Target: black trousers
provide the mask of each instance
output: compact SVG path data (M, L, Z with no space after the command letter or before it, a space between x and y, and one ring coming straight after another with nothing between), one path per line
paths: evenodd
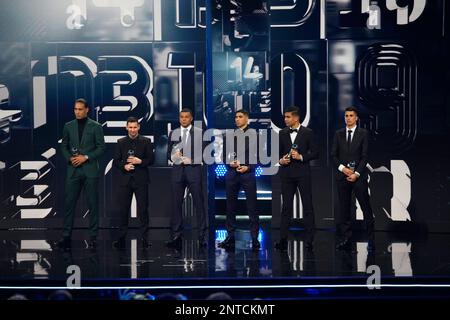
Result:
M171 180L173 196L173 209L171 219L171 236L174 237L180 236L183 230L182 203L183 205L185 190L188 187L193 199L194 206L196 211L197 228L199 237L205 237L207 228L207 217L204 203L203 186L202 187L203 180L202 165L185 165L187 166L177 165L172 168Z
M362 175L354 183L350 182L345 179L338 179L337 183L339 203L338 230L343 238L348 239L351 237L352 233L351 227L352 221L351 211L352 205L352 192L354 192L355 196L359 203L363 212L366 231L369 240L373 240L374 218L370 202L370 198L368 192L368 184L366 175Z
M283 200L280 225L280 237L286 240L288 236L289 226L293 213L293 201L297 188L300 192L303 209L303 219L305 224L306 234L306 241L311 242L313 241L315 225L315 220L312 202L311 179L309 174L304 176L296 177L281 177L281 188Z
M226 225L228 236L233 236L236 229L236 220L238 197L239 192L242 186L246 196L247 211L250 219L250 229L252 238L257 238L259 230L259 217L256 211L257 196L256 179L255 175L251 172L242 174L237 172L232 168L227 173L225 177L226 189Z
M129 218L129 214L132 201L133 193L136 197L137 209L137 217L139 218L140 224L139 229L141 238L146 239L148 235L149 227L148 198L148 183L143 183L137 184L134 178L131 177L127 185L119 186L119 190L118 194L120 211L120 217L119 238L124 239L126 236L128 230Z

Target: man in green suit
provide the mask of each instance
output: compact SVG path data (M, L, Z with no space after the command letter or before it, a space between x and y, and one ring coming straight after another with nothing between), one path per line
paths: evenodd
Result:
M100 173L98 159L102 156L106 149L102 127L99 123L88 118L89 107L85 99L76 99L74 107L75 119L65 124L63 130L63 136L61 146L62 154L68 164L65 188L65 208L63 237L56 245L61 248L68 249L71 245L71 238L76 204L82 189L84 190L89 210L90 220L90 239L88 244L90 248L95 248L97 244L96 240L98 231L99 212L98 205L98 180Z

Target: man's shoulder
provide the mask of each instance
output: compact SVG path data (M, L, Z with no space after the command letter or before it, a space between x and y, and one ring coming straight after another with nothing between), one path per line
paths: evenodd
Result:
M139 140L140 140L146 143L150 143L152 142L151 139L145 136L141 135L139 135Z
M346 128L344 127L345 128L341 128L335 131L337 132L334 133L339 134L345 133Z
M65 123L65 126L70 127L74 125L75 125L77 120L75 119L72 120Z
M126 135L125 137L119 138L117 141L117 143L121 144L125 142L127 138Z
M310 128L305 126L301 126L300 129L309 134L313 133L313 130Z
M95 126L102 127L102 125L98 122L89 118L88 121L89 124Z
M279 133L280 134L288 134L289 132L289 127L284 127L286 128L281 129Z

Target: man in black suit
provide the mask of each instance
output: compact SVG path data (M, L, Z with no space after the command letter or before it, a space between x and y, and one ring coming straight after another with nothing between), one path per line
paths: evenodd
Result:
M236 215L239 191L242 186L246 196L247 209L250 220L250 225L252 241L252 249L257 250L261 247L258 239L259 225L259 217L256 211L257 193L255 172L257 155L256 156L257 135L256 131L249 128L248 122L249 118L248 112L244 110L238 110L235 114L235 123L238 128L234 131L233 135L227 135L227 137L233 140L232 151L228 152L228 145L226 145L226 162L229 163L227 172L225 176L226 192L226 205L227 211L226 226L228 235L226 239L217 246L227 249L231 249L235 247Z
M175 129L169 134L167 156L169 160L173 163L171 178L173 202L173 210L171 218L171 240L167 243L167 247L180 248L182 243L182 233L183 229L182 208L186 186L191 194L196 211L197 220L198 238L201 247L206 246L207 217L204 204L203 189L202 185L203 181L202 165L203 161L203 129L192 126L193 114L191 110L187 108L183 108L180 112L179 116L180 128Z
M149 247L150 245L147 239L149 226L148 201L148 185L149 181L148 166L154 162L153 145L150 139L139 134L140 126L137 118L129 117L126 123L126 128L128 135L118 140L113 160L113 165L120 171L118 199L120 211L120 222L119 239L113 243L114 248L124 249L126 236L128 230L129 212L132 200L133 194L136 196L137 210L137 215L140 220L140 236L143 249Z
M350 239L352 234L351 227L351 214L352 192L353 190L363 212L368 240L368 251L374 251L373 233L374 225L374 220L368 192L367 171L366 166L368 161L369 139L369 134L367 130L357 127L358 113L357 109L353 107L349 107L345 109L345 117L346 127L336 131L333 142L332 150L331 154L335 165L338 170L336 177L340 207L338 218L338 231L340 231L341 237L336 246L339 250L350 246Z
M312 130L301 125L298 107L290 107L284 113L284 119L287 127L283 129L279 132L279 146L280 166L279 173L281 180L281 188L283 201L280 225L280 241L275 244L275 248L279 250L286 250L289 226L290 221L293 214L293 202L294 196L298 188L300 192L303 208L303 216L306 232L305 246L310 251L313 247L313 242L315 223L312 201L310 161L317 158L319 154Z

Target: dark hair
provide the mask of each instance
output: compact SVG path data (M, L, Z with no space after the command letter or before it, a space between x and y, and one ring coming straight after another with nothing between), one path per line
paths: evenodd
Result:
M235 113L236 116L238 113L241 113L246 116L249 117L249 115L248 111L247 111L243 109L239 109L241 110L237 110Z
M288 107L284 112L285 113L290 112L288 113L293 113L291 114L298 117L300 116L300 112L299 108L295 106L290 106L292 107Z
M128 123L135 123L135 122L139 124L139 122L137 118L135 117L130 116L130 117L127 118L126 124L128 125Z
M358 115L358 109L356 107L350 106L346 108L344 112L344 113L347 112L355 112L356 115Z
M186 112L190 113L191 117L192 117L194 116L192 110L188 108L182 108L182 111L181 109L180 114L184 112Z
M80 103L84 104L85 108L89 108L89 106L86 100L82 98L77 98L79 99L76 99L75 103Z

